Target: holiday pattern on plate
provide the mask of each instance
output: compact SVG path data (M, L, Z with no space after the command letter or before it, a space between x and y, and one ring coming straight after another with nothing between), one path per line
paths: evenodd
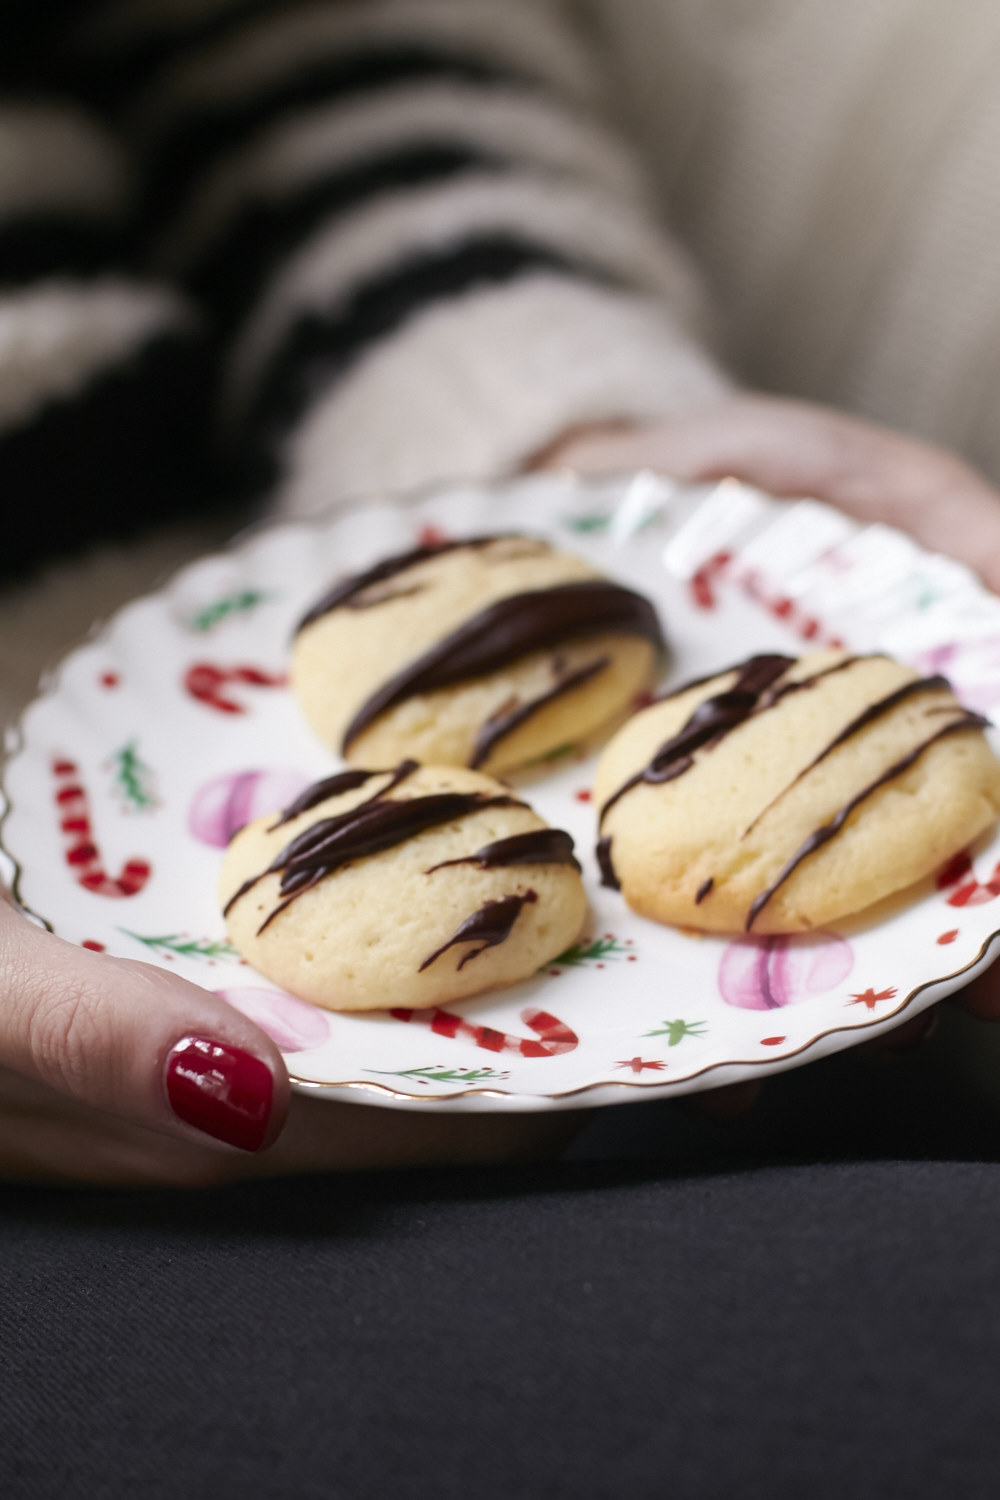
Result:
M600 883L595 857L590 762L561 756L526 793L546 821L574 835L592 907L586 932L529 982L452 1008L394 1009L363 1015L323 1012L279 990L242 960L228 942L214 894L222 848L241 826L286 804L336 764L303 724L286 684L286 644L303 609L333 578L393 551L504 527L546 535L655 599L674 650L671 681L709 673L753 651L795 650L842 642L855 651L891 650L926 670L953 670L966 700L987 711L1000 705L1000 605L957 565L932 557L883 527L863 528L812 502L784 506L733 482L695 491L647 476L588 485L535 476L497 491L462 487L411 505L374 505L316 525L280 525L191 566L157 594L128 606L103 632L71 654L25 717L4 780L10 805L0 835L18 869L17 896L61 935L93 951L154 962L210 989L260 1024L285 1052L296 1087L394 1107L524 1109L615 1103L643 1090L658 1096L762 1075L858 1041L953 990L989 950L1000 929L1000 843L994 838L950 861L937 879L881 922L800 938L723 939L645 923Z

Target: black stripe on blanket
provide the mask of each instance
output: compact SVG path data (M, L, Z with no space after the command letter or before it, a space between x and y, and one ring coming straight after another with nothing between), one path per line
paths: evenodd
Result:
M124 238L105 224L83 216L39 213L10 222L0 221L0 288L20 285L41 277L84 274L107 269L126 260Z
M319 103L327 104L366 92L375 92L402 83L433 79L526 86L532 82L509 70L477 59L416 46L365 48L348 55L320 56L251 96L212 107L209 103L183 116L165 136L147 168L148 193L144 220L153 231L168 224L191 185L206 168L213 166L223 152L230 150L280 113Z
M67 68L65 39L81 8L80 0L0 0L0 88L20 96L42 94L65 87Z
M539 270L548 270L606 285L614 284L612 278L539 244L498 234L482 237L439 252L409 259L355 292L351 299L333 311L306 309L293 322L268 364L240 430L242 452L253 446L246 478L266 485L277 477L276 451L280 442L317 397L325 393L370 346L391 335L424 308L478 287L504 283Z
M137 25L116 35L102 35L98 24L96 31L85 23L65 40L67 85L75 86L76 95L115 113L130 99L139 98L156 74L179 59L186 52L215 43L259 17L275 13L274 0L241 0L225 9L203 13L193 12L176 24L160 25L152 18L147 26Z
M505 164L488 155L452 142L424 143L315 177L281 198L247 200L187 278L193 291L211 306L221 326L230 327L244 314L272 270L319 225L328 226L338 218L391 191L444 180L464 171L500 170Z
M208 472L205 420L211 389L209 354L196 336L168 331L153 338L124 361L102 368L77 392L44 400L29 419L0 432L0 491L3 521L0 551L0 581L18 577L43 560L109 538L134 534L158 521L181 514L203 514L219 496Z

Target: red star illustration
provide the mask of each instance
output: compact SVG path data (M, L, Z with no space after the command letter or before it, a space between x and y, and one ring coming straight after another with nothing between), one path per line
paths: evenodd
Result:
M615 1067L631 1069L634 1074L639 1074L646 1069L661 1071L667 1066L662 1060L644 1060L638 1055L629 1060L622 1060L615 1063Z
M873 1010L879 1001L893 998L897 992L895 988L889 988L876 992L870 987L861 993L853 994L847 1005L863 1004L869 1011Z

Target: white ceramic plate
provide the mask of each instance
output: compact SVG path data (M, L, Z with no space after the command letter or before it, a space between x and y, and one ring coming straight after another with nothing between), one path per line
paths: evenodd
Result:
M316 525L280 525L256 531L228 552L190 565L159 592L126 606L101 633L70 654L23 717L4 779L8 806L1 833L19 901L63 937L86 947L161 964L219 993L259 1021L281 1045L297 1088L391 1107L530 1110L605 1104L707 1088L795 1066L887 1030L960 986L996 955L1000 926L1000 836L881 920L803 940L703 938L643 921L597 881L589 762L568 761L526 793L545 819L576 837L592 902L587 939L526 984L443 1011L331 1015L281 993L230 950L214 895L221 848L239 823L285 803L306 783L333 770L332 757L309 733L282 681L293 623L331 579L423 539L522 528L576 550L658 602L672 647L671 680L701 675L758 651L841 643L857 651L887 649L929 672L944 670L966 703L987 713L1000 707L1000 605L966 570L881 527L862 528L816 502L780 503L731 481L709 488L675 487L649 474L598 485L538 477L495 489L457 488L412 502L368 505Z

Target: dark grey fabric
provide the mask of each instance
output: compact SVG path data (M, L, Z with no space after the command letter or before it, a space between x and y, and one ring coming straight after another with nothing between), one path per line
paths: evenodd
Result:
M533 1169L303 1180L194 1195L51 1194L7 1189L0 1221L0 1492L9 1500L199 1497L318 1500L481 1495L514 1497L851 1497L996 1496L998 1451L994 1391L1000 1360L1000 1165L968 1163L875 1162L674 1176L659 1165L568 1163Z

